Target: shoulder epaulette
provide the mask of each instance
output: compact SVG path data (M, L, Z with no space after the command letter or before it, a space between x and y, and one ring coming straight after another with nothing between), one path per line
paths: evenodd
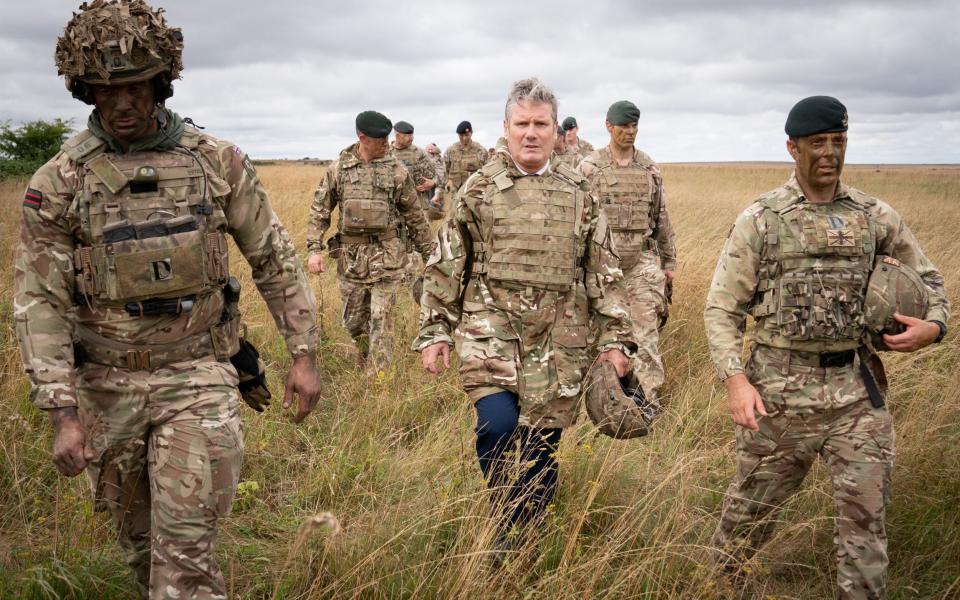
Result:
M200 131L193 127L187 126L184 130L179 141L180 145L192 150L197 148L199 144L202 135Z
M102 151L106 144L104 141L97 137L88 129L66 140L61 146L61 151L65 154L73 161L79 163L85 162L95 154Z
M850 199L855 203L866 208L868 208L876 205L878 201L877 199L862 191L851 187L846 188Z
M757 198L754 202L760 204L766 208L774 212L779 213L800 201L799 197L786 193L781 189L777 189L763 194Z

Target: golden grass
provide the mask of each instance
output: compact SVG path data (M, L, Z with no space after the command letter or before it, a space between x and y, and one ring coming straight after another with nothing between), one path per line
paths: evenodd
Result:
M670 210L678 233L680 257L672 316L662 340L667 370L667 412L650 437L625 443L598 437L585 421L566 434L561 449L561 487L540 539L504 570L491 572L483 564L492 533L473 449L473 412L451 372L434 379L418 369L418 356L404 350L416 329L415 307L406 295L397 307L397 367L380 380L369 381L356 371L347 338L339 324L339 303L334 272L313 280L325 324L320 360L325 381L324 399L307 423L296 428L276 405L261 417L245 409L246 458L233 515L223 523L217 554L234 596L246 598L475 598L481 596L539 598L690 598L714 596L716 590L704 562L705 547L715 526L719 504L732 472L733 427L710 362L702 328L703 300L722 241L735 215L756 195L784 182L790 171L786 165L666 165L664 171ZM15 219L0 221L0 288L3 292L0 335L1 394L0 422L0 597L134 597L110 527L101 515L92 515L85 480L58 478L49 460L50 430L44 416L30 406L13 336L10 304ZM888 360L894 385L898 454L889 524L892 598L960 598L960 381L957 346L950 337L943 345ZM819 465L784 513L778 535L761 553L756 576L742 597L832 598L834 587L830 482ZM959 283L960 169L953 167L847 167L846 181L892 203L906 219L946 278L954 304ZM279 164L259 169L275 207L302 250L310 200L323 167ZM242 308L269 365L272 389L279 397L287 357L245 268L238 268L247 291ZM17 215L23 184L0 183L0 208Z

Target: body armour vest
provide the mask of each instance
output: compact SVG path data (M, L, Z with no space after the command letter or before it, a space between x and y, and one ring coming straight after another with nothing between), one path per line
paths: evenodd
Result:
M394 171L395 167L394 158L378 160L365 164L359 160L354 160L340 166L338 186L340 190L341 217L339 221L339 232L345 234L380 234L396 230L398 221L394 200L397 187Z
M600 173L596 183L596 188L609 222L610 229L615 232L623 231L652 233L653 225L651 214L654 203L659 199L655 197L658 187L657 176L649 169L634 162L627 167L617 167L605 157L595 163Z
M766 231L758 277L758 286L751 312L757 322L757 341L763 344L809 351L837 351L859 346L865 327L863 309L866 290L876 248L876 235L870 223L868 208L875 201L852 189L850 197L840 198L827 205L801 203L772 196L758 201L767 209L757 213L756 218L764 220Z
M574 182L553 174L538 176L511 178L501 162L488 163L481 172L492 180L485 193L490 206L492 225L488 239L473 245L475 257L474 269L476 273L486 273L487 279L511 287L528 287L559 292L570 291L582 277L581 259L584 245L581 239L581 222L585 199L583 193Z
M150 151L115 154L106 152L105 143L87 131L66 142L62 149L79 166L80 190L71 208L77 213L80 226L75 234L79 240L75 252L76 287L79 295L106 305L120 305L129 301L178 298L200 295L220 290L229 277L227 244L225 236L226 220L221 201L230 191L229 185L201 163L203 159L195 152L200 134L188 129L179 141L183 147L170 151Z
M451 170L448 175L451 182L453 182L455 189L459 189L469 176L473 173L477 171L483 166L486 155L486 151L472 143L466 148L456 144L454 151L455 155L451 161Z

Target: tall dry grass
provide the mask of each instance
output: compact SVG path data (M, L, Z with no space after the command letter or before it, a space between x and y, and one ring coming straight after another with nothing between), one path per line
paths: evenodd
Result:
M716 591L705 562L706 545L716 523L719 504L733 470L733 427L709 360L701 319L703 300L722 241L737 212L754 196L783 182L789 174L785 165L667 165L664 170L669 206L678 233L680 260L671 319L661 340L667 365L666 414L650 437L625 443L598 437L586 421L568 432L560 448L561 486L539 538L503 570L488 571L483 557L493 534L473 448L473 412L451 372L435 379L419 370L417 356L404 350L416 328L415 306L403 295L397 310L397 365L380 380L367 380L358 372L339 318L340 304L332 271L313 281L322 304L324 399L306 424L295 427L277 406L260 416L246 410L246 458L232 516L223 523L217 554L233 595L245 598L678 598L712 597ZM49 461L50 427L31 405L11 329L12 255L22 184L1 184L0 206L9 217L0 222L0 392L6 401L0 404L0 596L24 598L133 598L132 581L123 564L111 529L101 514L92 514L84 480L58 477ZM960 383L958 346L950 337L944 344L890 359L898 435L893 504L888 517L892 598L960 598ZM833 596L832 499L827 472L818 465L783 514L777 538L762 551L744 598L825 598ZM891 202L905 217L945 276L955 305L959 283L960 168L852 168L846 181ZM302 249L311 194L323 167L276 165L260 169L276 209ZM248 292L241 306L268 363L276 396L288 360L260 299ZM252 291L248 272L240 268L246 289Z

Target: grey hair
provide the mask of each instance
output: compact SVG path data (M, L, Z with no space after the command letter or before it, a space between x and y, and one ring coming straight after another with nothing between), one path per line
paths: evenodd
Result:
M551 105L552 117L554 122L557 122L558 104L556 97L553 91L542 83L539 78L534 77L516 81L513 85L507 98L505 106L505 117L509 122L512 106L524 101L534 103L547 103Z

